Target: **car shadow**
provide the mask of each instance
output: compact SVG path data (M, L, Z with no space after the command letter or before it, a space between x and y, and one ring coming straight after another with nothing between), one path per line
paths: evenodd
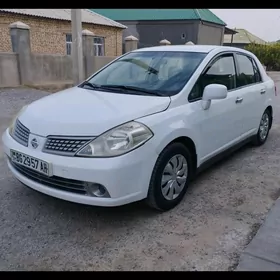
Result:
M193 182L197 182L203 178L210 175L210 173L215 172L228 162L233 160L237 158L242 154L244 154L244 152L248 152L252 150L253 148L252 144L251 143L247 143L249 144L246 144L241 147L233 152L226 155L220 160L217 161L197 175L194 179Z
M49 211L48 214L52 216L64 216L65 218L74 217L82 222L82 221L87 222L92 219L101 220L104 222L112 222L110 223L122 222L129 223L135 221L135 217L138 220L143 220L148 219L169 213L172 211L166 212L162 212L149 208L144 201L140 201L122 206L114 207L101 207L84 205L70 202L51 197L32 190L26 191L31 192L28 196L29 199L28 204L30 205L39 204L40 211L44 212ZM199 174L191 183L188 192L190 191L199 184L200 180L203 180L215 172L219 171L225 163L236 158L241 154L245 152L249 152L252 147L249 143L236 151L217 162ZM177 207L173 211L176 211Z

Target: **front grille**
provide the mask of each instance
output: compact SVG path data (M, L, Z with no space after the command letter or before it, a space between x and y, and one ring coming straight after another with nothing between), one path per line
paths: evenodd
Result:
M43 152L47 153L58 154L71 156L75 155L76 152L81 149L93 139L86 138L80 137L81 138L75 137L48 137L43 149Z
M20 173L24 176L33 181L41 184L45 186L61 190L84 195L86 194L86 190L85 187L86 183L87 182L70 179L60 177L56 176L49 177L40 173L15 163L10 160L11 165Z
M28 142L29 138L30 130L27 128L17 119L14 126L12 136L16 141L23 145L27 147L28 146Z

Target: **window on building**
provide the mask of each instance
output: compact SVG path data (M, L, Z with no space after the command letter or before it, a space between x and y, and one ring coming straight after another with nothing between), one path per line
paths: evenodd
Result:
M67 55L71 55L72 40L72 34L66 34L66 53Z
M104 41L105 43L104 37L95 37L93 38L94 52L95 56L104 56L105 54L105 46Z

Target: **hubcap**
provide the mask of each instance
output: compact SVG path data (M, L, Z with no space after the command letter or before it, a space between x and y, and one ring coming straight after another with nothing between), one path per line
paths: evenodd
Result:
M177 198L182 191L186 182L188 173L188 166L187 161L183 155L177 154L171 158L165 167L162 175L161 186L162 193L165 199L170 200Z
M269 117L267 113L264 113L261 120L259 131L259 135L261 139L261 140L265 140L267 136L269 129Z

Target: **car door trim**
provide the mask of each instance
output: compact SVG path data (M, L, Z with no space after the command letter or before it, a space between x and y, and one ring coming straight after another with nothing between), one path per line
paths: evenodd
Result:
M238 64L236 56L237 54L246 56L252 60L253 60L259 72L261 75L261 72L254 58L248 54L245 54L241 52L237 51L224 51L215 55L208 63L204 68L199 76L195 82L194 85L195 86L200 77L204 74L207 68L218 58L226 54L232 54L233 56L236 74L237 77L240 73L239 64ZM237 82L235 85L236 87L234 89L228 90L229 93L233 92L233 91L260 84L263 84L264 82L262 76L260 75L261 77L261 81L259 82L238 87L237 86ZM202 97L191 100L189 100L189 96L193 88L192 88L189 93L188 98L188 102L191 103L199 101L203 98Z

